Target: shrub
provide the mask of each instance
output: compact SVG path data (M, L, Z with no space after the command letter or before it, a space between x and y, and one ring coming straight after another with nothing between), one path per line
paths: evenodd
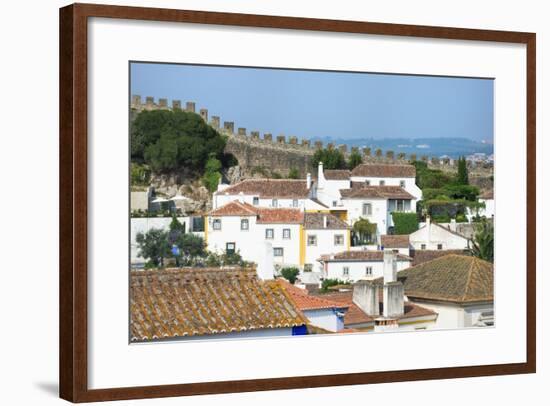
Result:
M349 282L347 282L337 279L324 279L322 283L320 291L324 293L328 292L330 287L340 285L349 285Z
M289 171L288 175L288 179L299 179L299 172L297 168L291 168Z
M299 269L295 267L285 267L281 269L281 275L286 279L293 285L296 281L297 277L299 274Z
M394 224L394 233L399 235L406 234L410 234L417 230L418 230L418 217L416 213L412 213L392 212L392 217Z
M330 148L317 150L314 154L312 160L312 164L315 169L317 167L319 162L323 162L324 169L346 169L347 166L345 158L341 151L335 149L331 149Z

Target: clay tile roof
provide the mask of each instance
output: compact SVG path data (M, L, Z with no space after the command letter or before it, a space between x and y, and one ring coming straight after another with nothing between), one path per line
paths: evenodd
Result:
M322 297L328 300L334 301L349 305L348 311L344 314L344 324L346 327L352 325L374 322L374 317L367 314L353 302L353 294L352 290L347 292L342 292L323 294ZM418 317L435 315L436 312L410 302L404 302L404 315L398 318L401 319L414 318ZM382 295L380 295L380 312L382 315L383 303Z
M337 217L331 214L323 213L305 213L304 226L305 229L349 229L350 228L348 224ZM326 228L324 226L324 217L326 217L327 224Z
M340 192L342 198L371 198L394 199L415 199L412 195L400 186L364 186L362 187L356 187L349 189L341 189Z
M413 260L412 265L415 266L425 262L427 262L437 258L451 254L462 255L468 255L468 250L415 250L410 254L412 254Z
M304 220L304 213L298 209L284 208L256 208L259 218L258 216L257 224L263 224L282 223L286 224L293 223L297 223L301 224Z
M224 205L210 212L209 215L214 216L253 216L257 215L255 207L250 205L246 203L242 203L236 200Z
M344 309L349 307L349 306L340 302L332 301L326 299L322 297L311 295L304 289L299 288L291 284L284 279L277 279L277 281L280 285L287 293L297 308L301 311L309 310L332 309Z
M323 174L324 174L325 179L330 180L349 180L351 171L347 170L324 170Z
M361 164L354 168L351 173L351 176L366 177L416 177L416 170L413 165L395 164Z
M409 235L381 235L381 245L385 248L409 248Z
M237 195L242 192L245 195L255 195L261 198L308 198L310 191L307 187L306 180L282 179L247 179L235 184L215 193L217 195Z
M458 303L466 303L484 301L493 301L493 264L475 257L451 254L409 268L398 273L399 279L404 281L405 293L407 297Z
M336 254L330 255L325 255L321 256L320 260L325 262L354 261L360 262L363 261L383 261L384 255L384 251L364 250L359 250L357 251L344 251ZM406 255L400 254L396 254L396 259L399 261L412 261L412 258Z
M132 271L130 285L131 341L140 341L189 336L198 336L263 329L290 327L307 324L305 318L296 308L279 285L259 280L254 269L242 269L199 268L195 269L174 269L139 271Z

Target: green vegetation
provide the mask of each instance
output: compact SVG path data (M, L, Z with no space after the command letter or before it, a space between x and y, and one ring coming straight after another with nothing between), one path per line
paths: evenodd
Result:
M299 172L297 168L291 168L289 171L288 175L288 179L299 179Z
M217 188L222 176L221 173L222 165L220 161L216 158L214 154L210 154L210 156L205 165L204 174L202 178L202 181L204 185L210 192L214 192Z
M293 285L296 281L297 277L299 274L299 269L295 267L285 267L281 269L281 275L286 279Z
M348 164L348 169L352 170L359 165L363 163L362 157L360 153L353 149L349 157Z
M465 157L460 157L458 160L457 182L457 184L462 185L468 185L469 183L467 164Z
M329 292L330 290L329 288L334 286L345 285L350 285L350 283L337 279L324 279L322 283L320 290L320 292L325 293Z
M406 234L410 234L414 232L418 229L419 222L417 213L396 212L392 212L392 217L394 224L394 234L401 235Z
M494 228L492 222L485 219L483 219L477 226L474 236L473 240L471 241L472 245L470 249L470 253L471 255L490 262L494 262Z
M152 229L145 233L138 233L136 237L136 242L138 243L139 251L139 255L147 260L146 268L164 267L164 259L170 255L170 245L168 241L168 233L160 229Z
M225 145L225 138L209 125L197 114L178 110L155 110L140 112L132 124L131 129L131 160L135 163L145 163L154 171L160 172L172 170L184 167L189 170L201 172L210 156L214 155L217 159L230 161L230 158L224 157L223 152Z
M340 150L332 148L328 148L317 150L314 154L312 160L312 164L315 169L319 162L323 162L324 169L347 169L347 164L345 158L343 154Z
M354 246L363 245L373 243L373 238L376 234L377 226L376 224L372 223L366 218L361 218L353 224L352 233L352 240Z
M145 186L149 185L150 175L151 175L151 171L147 165L143 164L135 163L130 163L130 184L133 186Z

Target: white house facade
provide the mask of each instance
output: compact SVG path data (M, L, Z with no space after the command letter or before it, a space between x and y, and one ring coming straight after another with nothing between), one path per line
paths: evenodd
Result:
M421 227L416 231L410 234L409 238L412 248L416 250L456 250L467 249L469 246L469 240L464 236L456 232L456 223L453 219L448 228L444 227L437 223L431 221L430 217L427 217L425 225Z

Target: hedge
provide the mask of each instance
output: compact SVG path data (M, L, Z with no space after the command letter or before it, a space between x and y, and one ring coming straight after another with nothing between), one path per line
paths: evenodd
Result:
M418 230L419 223L417 213L412 213L392 212L392 216L394 225L394 233L399 235L404 234L410 234Z

